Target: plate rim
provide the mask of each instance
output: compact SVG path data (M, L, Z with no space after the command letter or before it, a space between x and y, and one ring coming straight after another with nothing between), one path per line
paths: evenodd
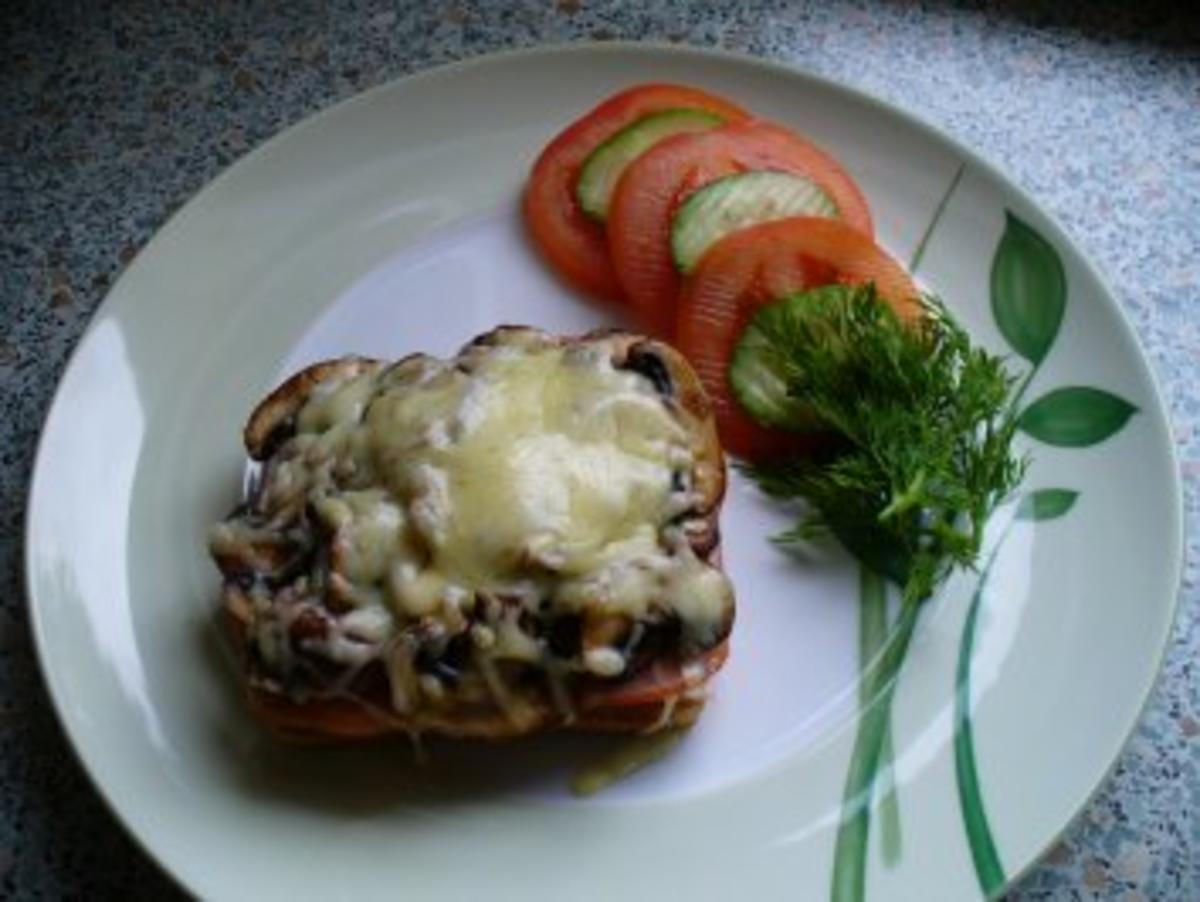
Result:
M958 153L964 162L985 174L1042 216L1055 243L1071 248L1087 275L1094 279L1133 351L1132 359L1148 386L1155 416L1151 418L1165 445L1170 463L1165 474L1169 488L1170 546L1164 551L1172 589L1162 633L1154 638L1158 651L1139 687L1140 701L1134 716L1121 726L1122 737L1104 771L1053 832L1028 859L1010 871L1001 892L1008 891L1032 871L1079 818L1108 783L1132 741L1163 678L1165 663L1180 616L1187 533L1178 448L1172 437L1173 415L1158 375L1125 308L1099 264L1063 227L1056 216L1004 168L988 159L955 136L888 99L796 63L718 48L662 41L598 40L558 41L522 47L482 51L399 75L348 96L328 103L276 131L197 188L154 232L98 303L62 366L41 422L31 462L22 529L22 584L38 670L72 755L114 819L159 871L187 890L194 887L169 865L133 825L111 796L94 763L83 756L78 720L70 716L64 688L49 666L47 647L50 642L42 606L33 593L36 552L30 538L47 466L45 458L48 428L63 402L63 386L96 333L98 321L120 304L119 288L141 259L176 231L197 200L230 177L241 164L267 154L280 143L322 123L336 113L404 85L447 77L498 63L570 56L638 54L647 57L668 55L754 68L778 78L801 79L825 91L849 97L873 110L896 117L923 136Z

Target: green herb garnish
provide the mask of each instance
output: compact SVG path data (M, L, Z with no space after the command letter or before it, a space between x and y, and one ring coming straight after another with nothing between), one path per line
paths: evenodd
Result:
M844 448L823 459L802 458L743 467L765 492L780 498L805 498L810 508L798 525L776 538L784 544L801 542L830 531L861 561L901 584L907 604L930 597L955 567L972 567L979 554L986 519L1020 482L1027 462L1014 454L1011 446L1016 427L1012 377L1001 358L971 344L967 333L936 298L923 299L925 316L915 323L903 323L872 287L827 286L790 296L757 312L740 340L730 374L736 392L751 413L763 407L766 421L778 427L782 413L792 411L796 428L809 428L813 417L844 439Z

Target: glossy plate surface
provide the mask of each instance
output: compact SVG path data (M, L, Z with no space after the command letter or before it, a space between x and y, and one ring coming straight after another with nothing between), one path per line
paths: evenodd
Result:
M230 169L179 212L131 265L100 309L65 374L42 437L29 504L27 575L38 648L56 706L81 759L110 804L150 853L197 895L215 897L610 898L684 897L821 898L831 890L844 784L857 729L860 613L857 567L837 549L808 561L782 555L765 540L789 519L735 477L723 521L725 556L740 597L733 655L702 722L669 757L609 791L582 801L566 791L569 774L607 748L596 740L556 737L495 747L431 745L432 763L417 767L403 741L353 748L282 748L246 718L212 623L218 577L205 552L205 529L236 502L244 464L239 435L247 412L284 374L313 359L350 352L396 357L418 349L446 355L474 334L509 321L574 332L612 320L555 281L526 243L515 206L528 165L550 135L605 95L639 80L693 83L802 130L842 161L867 192L883 245L910 261L927 232L918 272L984 343L1013 354L1014 370L1030 370L1024 445L1035 455L1027 488L1061 490L1039 496L1038 517L997 516L988 573L960 575L922 611L891 713L899 823L875 827L860 853L867 898L962 898L1017 875L1043 851L1098 786L1135 722L1155 675L1173 615L1180 563L1181 507L1166 419L1147 366L1111 294L1058 228L1021 192L966 150L877 101L781 67L711 53L608 45L490 57L398 81L355 98L288 130ZM984 879L972 806L981 809L1001 872ZM975 801L964 803L963 713L969 714ZM1010 282L1034 288L1013 301Z

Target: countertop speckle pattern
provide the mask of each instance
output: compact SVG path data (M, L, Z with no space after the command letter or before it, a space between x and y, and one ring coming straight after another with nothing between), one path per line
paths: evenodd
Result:
M392 4L346 0L263 4L135 1L8 3L0 14L0 551L0 898L170 898L180 893L129 840L83 776L57 725L36 669L21 578L22 526L33 447L54 386L87 321L121 270L166 218L217 173L268 136L337 100L415 70L497 49L586 39L643 38L724 48L775 59L844 81L913 111L996 161L1037 197L1106 272L1147 348L1171 408L1184 479L1189 542L1181 608L1161 682L1120 764L1086 812L1012 894L1012 899L1195 899L1200 895L1200 598L1196 583L1200 529L1200 68L1200 16L1153 3L705 2L441 2Z

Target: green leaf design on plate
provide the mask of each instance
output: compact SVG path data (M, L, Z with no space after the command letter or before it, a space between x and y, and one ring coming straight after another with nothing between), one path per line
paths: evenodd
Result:
M1035 401L1019 415L1018 427L1031 436L1047 444L1064 447L1084 447L1099 443L1119 431L1136 411L1136 407L1120 397L1104 390L1086 386L1071 386L1053 390Z
M1045 356L1056 338L1064 315L1067 293L1067 282L1061 259L1052 245L1030 226L1008 211L1006 215L1006 227L993 259L990 284L993 315L1000 331L1013 349L1036 366Z
M1041 521L1054 519L1063 516L1072 508L1080 494L1074 490L1058 488L1046 488L1031 492L1022 497L1015 515L1017 519L1025 521Z

